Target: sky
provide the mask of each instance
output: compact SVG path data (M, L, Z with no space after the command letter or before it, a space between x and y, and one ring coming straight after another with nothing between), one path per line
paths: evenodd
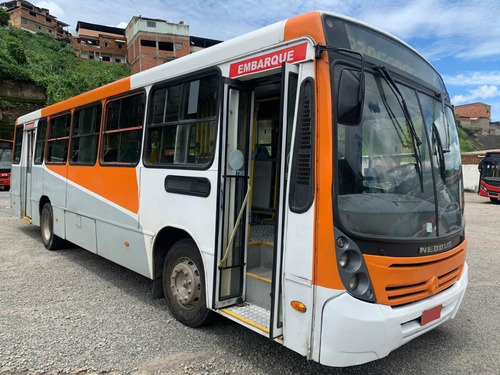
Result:
M31 1L35 5L46 8L61 21L71 25L67 29L72 32L79 21L124 28L133 16L161 19L174 23L182 21L190 27L190 35L219 40L226 40L295 15L317 10L331 11L355 18L397 36L413 47L429 60L443 77L453 105L481 102L492 106L492 121L500 121L500 0L291 0L182 0L61 0Z

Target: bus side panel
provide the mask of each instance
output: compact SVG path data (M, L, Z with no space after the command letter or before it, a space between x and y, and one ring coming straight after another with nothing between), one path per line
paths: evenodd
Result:
M14 212L17 216L17 217L21 217L21 193L20 195L21 188L20 183L21 185L21 169L20 165L13 165L11 171L11 178L10 195L11 207Z
M142 168L141 175L140 214L139 212L140 226L147 232L157 234L165 227L174 227L184 231L193 238L199 249L204 262L206 285L213 285L213 274L212 270L213 264L214 246L216 239L216 231L217 171L212 169L207 171L149 168ZM210 192L208 197L203 197L184 194L167 192L165 188L165 180L166 176L179 176L207 178L210 184ZM211 287L207 287L207 303L211 304ZM212 164L217 166L217 160Z
M45 173L44 168L41 166L34 165L32 169L32 178L31 197L30 201L32 206L32 224L39 226L40 224L40 209L39 204L41 198L43 194L43 184Z
M121 227L102 221L96 221L97 236L98 254L103 257L147 277L151 278L149 252L145 244L151 242L151 237L137 231Z
M291 230L286 230L285 238L283 266L284 298L284 345L289 348L305 356L310 357L310 343L313 320L313 288L312 284L313 270L313 256L314 209L310 208L307 212L299 214L288 212L286 224L286 228L295 228ZM304 303L308 309L305 313L299 312L289 307L292 301L298 301Z
M66 211L65 215L66 229L66 238L75 244L84 248L94 253L97 253L96 225L96 221L92 219Z
M112 222L119 226L131 228L135 229L138 228L137 215L117 205L103 197L68 180L67 191L67 200L66 209L71 212L75 213L79 215L102 221Z

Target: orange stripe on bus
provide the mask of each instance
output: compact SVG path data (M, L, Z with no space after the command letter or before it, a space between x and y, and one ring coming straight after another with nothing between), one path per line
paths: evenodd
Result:
M139 208L139 192L136 172L136 168L120 167L103 167L99 165L93 166L77 166L55 165L46 165L47 169L100 196L137 215Z
M109 84L84 93L66 100L46 107L41 109L42 117L53 115L65 111L104 99L129 91L131 88L130 77L126 77L115 82Z
M345 289L341 281L336 264L335 249L333 229L333 205L331 193L332 181L332 143L333 137L331 105L330 68L326 52L320 60L316 60L315 80L316 84L316 108L315 149L315 222L314 245L313 276L313 284L327 288L336 289ZM316 11L287 20L284 34L285 40L290 40L308 35L317 43L326 44L322 23L321 14Z

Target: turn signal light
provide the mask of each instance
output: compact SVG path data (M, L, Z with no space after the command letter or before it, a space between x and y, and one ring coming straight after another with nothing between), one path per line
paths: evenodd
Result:
M301 302L297 301L292 301L291 304L292 308L293 308L298 311L302 313L305 313L307 310L306 306Z

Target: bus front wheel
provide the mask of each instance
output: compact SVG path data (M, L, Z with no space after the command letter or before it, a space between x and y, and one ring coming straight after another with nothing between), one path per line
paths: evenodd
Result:
M183 239L174 244L168 252L164 262L163 273L163 287L168 306L172 314L177 320L186 325L192 327L198 327L208 323L211 317L212 313L206 306L206 293L205 278L203 264L200 253L194 242L190 239Z
M54 234L53 226L54 220L53 215L53 211L50 203L45 203L42 209L41 216L40 225L42 240L45 247L49 250L55 250L60 248L63 244L63 240L59 237Z

